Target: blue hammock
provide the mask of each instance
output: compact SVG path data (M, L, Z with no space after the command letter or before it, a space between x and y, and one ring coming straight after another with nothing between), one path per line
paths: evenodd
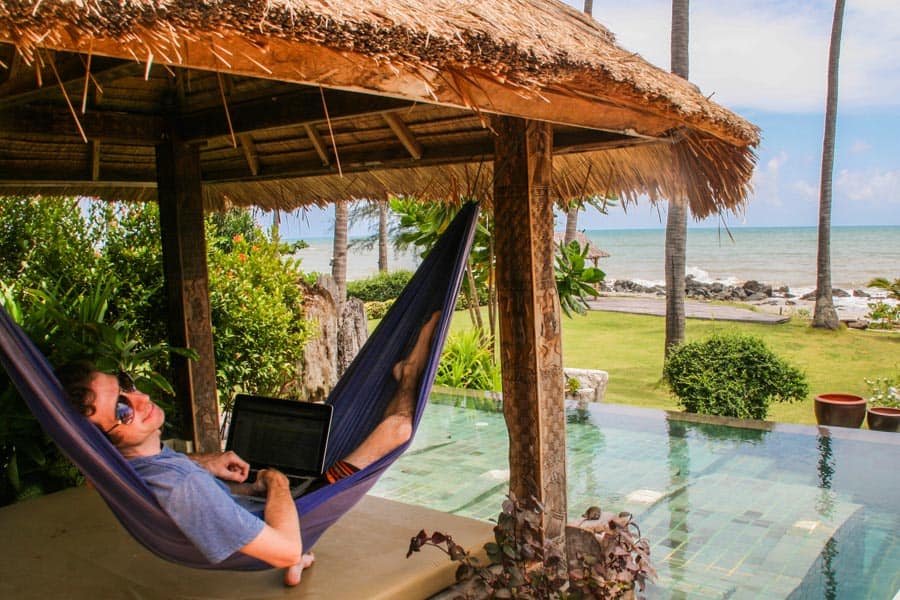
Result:
M421 326L436 309L442 311L419 388L413 426L415 432L427 401L462 279L477 220L478 204L469 204L463 207L342 377L326 401L334 406L333 425L325 464L330 465L357 447L382 419L385 408L395 390L392 366L409 352ZM95 486L124 527L144 546L164 559L190 567L238 570L270 569L269 565L238 552L219 564L210 564L159 506L143 480L100 431L68 404L50 365L10 316L0 308L0 361L45 431ZM384 470L409 446L409 442L361 471L297 499L304 550L312 547L326 529L354 505L370 489Z

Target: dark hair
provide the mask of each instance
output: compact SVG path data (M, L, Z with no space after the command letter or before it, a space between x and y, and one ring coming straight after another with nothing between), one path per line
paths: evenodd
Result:
M57 368L55 374L61 385L70 404L84 416L90 416L95 413L94 400L94 393L90 386L91 382L98 371L94 364L89 361L73 361Z

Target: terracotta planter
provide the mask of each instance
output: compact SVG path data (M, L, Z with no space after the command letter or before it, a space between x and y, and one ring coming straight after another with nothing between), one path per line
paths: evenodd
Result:
M859 396L848 394L833 393L817 395L814 400L814 410L818 425L822 425L859 428L866 416L866 399Z
M874 430L894 432L900 432L900 409L884 407L870 407L867 413L867 424L869 429Z

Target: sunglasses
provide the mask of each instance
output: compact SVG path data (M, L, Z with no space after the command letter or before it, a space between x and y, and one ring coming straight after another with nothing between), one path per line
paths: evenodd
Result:
M135 410L129 398L123 394L136 392L136 388L132 379L126 372L118 372L117 378L119 389L119 394L116 401L115 409L116 423L103 433L108 435L120 425L128 425L133 422L135 414Z

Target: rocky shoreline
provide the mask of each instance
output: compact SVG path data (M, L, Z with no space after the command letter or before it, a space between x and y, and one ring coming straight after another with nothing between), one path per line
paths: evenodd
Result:
M774 298L792 299L797 298L786 285L776 288L771 285L754 280L747 281L740 285L731 286L718 282L707 283L699 281L689 274L685 279L686 297L701 300L733 302L754 302ZM601 285L602 292L652 294L662 296L666 293L665 286L660 285L648 286L629 280L619 280L608 282L604 281ZM863 290L858 289L851 292L838 288L833 288L833 298L871 298L870 294ZM808 301L816 299L814 291L799 297L800 300Z
M765 311L788 315L804 312L811 313L814 307L815 295L814 291L801 295L794 294L788 286L776 287L753 279L737 285L727 285L720 282L702 282L689 275L685 279L686 297L692 300L746 303ZM865 327L865 316L869 311L866 302L872 295L861 289L849 291L834 287L833 295L840 318L849 324L857 324L861 327ZM665 296L665 286L659 285L647 286L631 280L620 279L602 282L600 292L611 294Z

